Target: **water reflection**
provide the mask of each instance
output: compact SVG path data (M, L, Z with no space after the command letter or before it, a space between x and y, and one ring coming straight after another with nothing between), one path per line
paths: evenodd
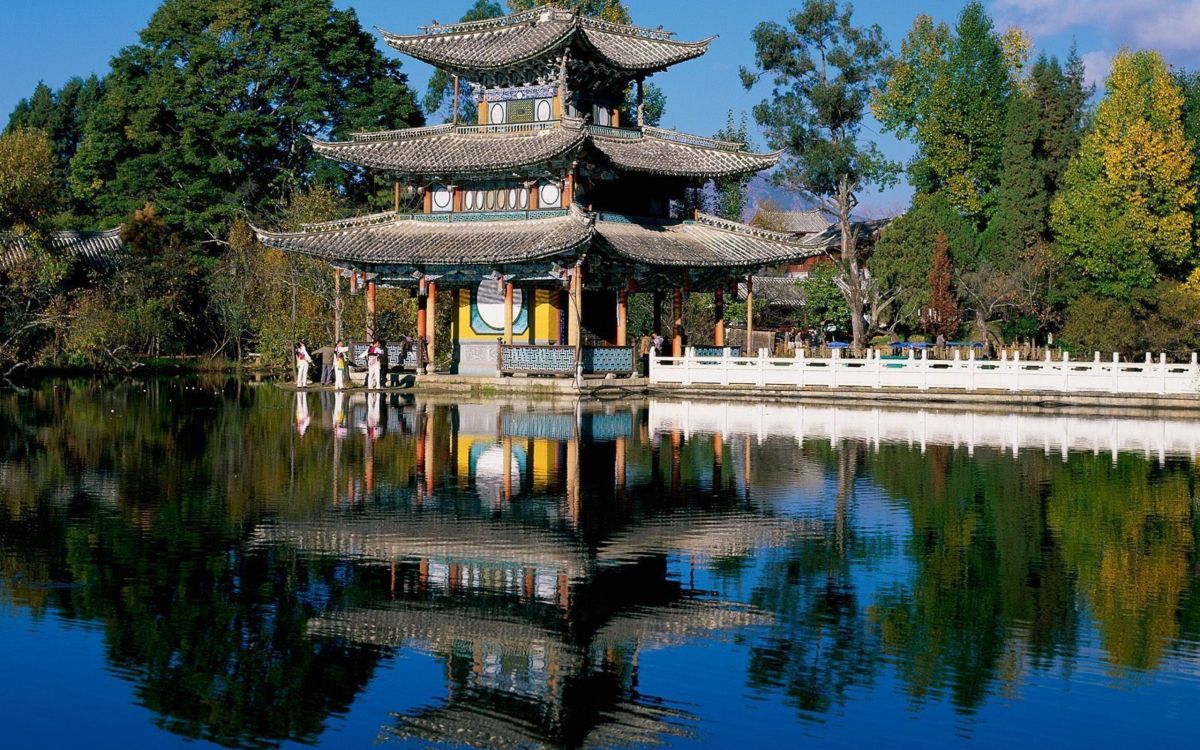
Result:
M757 731L769 745L809 735L850 742L864 729L839 717L892 696L917 713L945 704L983 724L1013 697L1080 709L1091 697L1078 684L1053 691L1046 683L1098 672L1124 695L1153 692L1158 682L1195 686L1200 670L1200 533L1192 464L1200 432L1191 421L1156 418L1098 420L1033 414L993 416L837 408L651 403L537 404L284 392L222 381L58 382L0 396L0 617L57 618L100 628L109 670L133 685L133 697L165 731L233 746L336 742L329 728L351 724L350 710L402 659L432 659L441 671L410 686L417 697L372 720L377 738L396 743L565 748L719 743L724 731ZM793 721L756 727L759 704L786 706ZM1186 724L1159 718L1141 734L1169 736ZM937 737L932 718L914 737Z

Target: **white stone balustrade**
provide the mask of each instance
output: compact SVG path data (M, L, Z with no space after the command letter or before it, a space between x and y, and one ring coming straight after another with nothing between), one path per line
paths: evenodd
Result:
M964 360L956 350L953 360L929 359L925 350L917 358L911 350L905 358L883 358L872 352L866 359L844 358L836 349L830 358L812 358L801 348L794 357L771 357L765 348L753 357L711 356L700 356L691 348L684 357L651 357L650 379L653 384L704 385L812 388L848 388L937 390L1184 395L1200 394L1200 367L1194 352L1189 363L1169 363L1163 354L1156 361L1149 352L1142 362L1122 362L1115 353L1109 361L1102 361L1098 352L1092 360L1052 360L1048 352L1044 360L1025 360L1004 353L999 360L978 360L972 351Z

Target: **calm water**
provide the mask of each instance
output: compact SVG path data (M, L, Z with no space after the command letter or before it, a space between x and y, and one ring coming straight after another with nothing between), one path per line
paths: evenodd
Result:
M296 395L231 381L47 382L28 392L0 394L0 747L374 747L1016 747L1185 747L1200 738L1200 510L1194 458L1200 448L1200 422L641 402L562 406Z

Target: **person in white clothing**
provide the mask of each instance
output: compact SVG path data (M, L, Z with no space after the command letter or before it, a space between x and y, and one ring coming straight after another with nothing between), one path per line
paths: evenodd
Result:
M368 349L367 354L368 374L366 384L366 389L379 389L381 386L381 377L382 357L384 351L380 340L376 339Z
M296 347L295 351L296 365L297 371L296 386L301 388L309 386L308 372L311 359L304 343L300 342Z

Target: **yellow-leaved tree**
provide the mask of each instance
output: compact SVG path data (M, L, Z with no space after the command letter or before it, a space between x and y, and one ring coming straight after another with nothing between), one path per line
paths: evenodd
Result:
M1052 224L1060 251L1099 295L1132 300L1160 280L1182 277L1195 259L1192 222L1197 189L1190 178L1194 157L1184 132L1181 115L1184 97L1158 52L1124 50L1115 57L1094 121L1065 175L1064 186L1052 205Z

